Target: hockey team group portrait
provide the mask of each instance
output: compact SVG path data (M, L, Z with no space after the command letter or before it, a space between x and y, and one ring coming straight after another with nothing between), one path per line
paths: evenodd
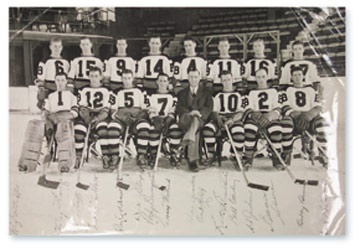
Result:
M179 8L69 7L65 8L45 7L9 7L9 121L10 235L192 235L345 235L345 7L264 8Z

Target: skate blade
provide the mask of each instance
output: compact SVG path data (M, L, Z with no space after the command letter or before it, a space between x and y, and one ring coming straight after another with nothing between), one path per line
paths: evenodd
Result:
M79 182L76 184L76 188L77 187L81 189L86 190L89 188L89 185L81 184L83 183Z
M265 191L268 191L269 187L269 186L252 183L249 183L247 186L251 188L257 189Z
M124 183L120 181L119 180L116 184L116 186L122 189L127 190L128 190L129 186L129 185Z

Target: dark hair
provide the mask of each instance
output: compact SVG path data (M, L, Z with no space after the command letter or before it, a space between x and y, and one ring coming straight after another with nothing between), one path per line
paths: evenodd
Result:
M57 72L55 76L55 78L59 76L65 76L67 79L67 73L60 71L61 72Z
M268 76L268 72L269 73L267 68L263 67L260 67L259 69L255 71L255 76L259 71L264 70Z
M125 69L122 73L123 74L129 74L134 75L133 71L129 69Z
M121 36L117 38L116 41L117 44L117 41L122 40L128 41L127 40L124 36Z
M220 75L220 77L224 75L231 75L232 77L232 75L231 71L225 70L223 70Z
M83 36L79 39L81 40L79 41L87 39L92 43L91 39L87 36Z
M301 71L302 73L303 74L304 74L302 69L301 68L301 67L296 66L292 68L291 67L290 73L291 71L291 75L293 75L293 73L297 71Z
M156 34L152 35L151 35L148 40L149 43L151 39L160 39L161 42L161 38L160 35Z
M193 37L189 36L185 36L183 40L183 42L188 41L192 41L192 42L196 43L195 39Z
M97 67L92 67L91 69L90 67L89 73L92 72L97 72L95 71L99 72L100 75L102 75L102 71L101 68Z
M259 37L258 37L255 39L254 40L252 43L254 44L256 42L260 42L264 43L264 39Z
M53 37L50 41L50 44L55 42L59 42L62 43L62 40L60 38L56 37L54 39Z
M300 41L297 40L293 42L291 47L293 48L295 45L302 45L304 48L304 44Z
M166 77L168 78L166 79L169 79L169 75L163 72L160 72L157 77L158 80L161 76Z

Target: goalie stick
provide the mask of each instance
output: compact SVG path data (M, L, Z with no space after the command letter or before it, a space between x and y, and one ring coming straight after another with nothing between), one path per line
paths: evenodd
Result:
M79 189L87 190L89 187L90 186L82 183L81 184L80 178L81 180L81 171L84 163L85 157L86 152L87 154L87 150L89 139L90 134L91 130L91 124L89 124L88 128L84 142L84 146L83 149L79 166L77 173L77 182L76 187L81 188Z
M307 184L313 186L317 186L318 184L318 180L310 180L300 179L296 178L286 164L277 151L267 135L264 132L262 133L265 138L270 146L272 150L278 158L281 163L284 167L286 171L294 182L296 184L303 184L301 185Z
M47 179L46 176L47 167L49 166L52 159L51 152L52 146L54 142L54 135L52 135L51 138L50 142L48 145L47 153L44 158L41 168L41 174L38 180L37 184L44 187L53 189L57 189L60 183L61 182L56 181L52 181Z
M123 189L127 190L129 187L129 185L122 182L120 178L120 174L122 170L124 160L125 150L125 145L123 145L121 146L122 150L121 157L119 165L117 169L117 175L116 186ZM123 144L126 144L127 138L128 138L129 126L127 126L126 129L124 137L124 141Z
M248 187L260 190L268 191L269 187L269 186L253 183L249 181L247 177L245 172L238 154L235 147L231 134L227 125L225 123L225 129L228 137L230 141L231 146L233 150L238 164L240 168L246 183Z

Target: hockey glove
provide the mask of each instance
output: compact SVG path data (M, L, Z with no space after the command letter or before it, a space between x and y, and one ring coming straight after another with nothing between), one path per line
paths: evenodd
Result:
M155 130L159 131L160 132L162 131L164 124L164 119L158 116L156 116L152 118L151 121L154 126Z
M83 121L84 121L86 125L90 124L90 123L92 119L90 115L90 110L85 107L80 107L79 111L79 115Z
M163 132L165 135L168 134L170 127L175 121L175 119L169 116L165 118L164 123Z

